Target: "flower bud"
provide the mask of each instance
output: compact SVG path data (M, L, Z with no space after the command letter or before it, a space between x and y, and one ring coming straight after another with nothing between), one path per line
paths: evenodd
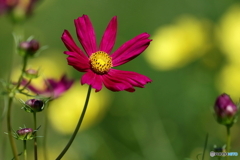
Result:
M16 136L15 134L16 139L21 140L30 140L34 138L34 133L33 129L29 128L24 128L16 131Z
M30 99L26 101L25 104L25 108L24 106L25 111L30 112L41 112L44 108L44 102L42 100L34 99Z
M0 0L0 15L5 13L10 15L11 20L15 23L23 22L25 20L31 15L32 15L32 13L37 1L40 1L38 0Z
M236 118L236 114L238 110L238 108L233 102L229 96L229 95L225 94L220 95L216 100L214 108L216 117L218 122L221 124L227 125L231 125L235 122Z
M26 77L31 79L39 77L38 76L38 71L33 69L29 69L24 72L24 73Z
M19 45L19 49L20 55L24 56L27 55L32 56L39 50L39 46L40 46L38 41L34 40L29 40L31 41L25 41L20 43Z

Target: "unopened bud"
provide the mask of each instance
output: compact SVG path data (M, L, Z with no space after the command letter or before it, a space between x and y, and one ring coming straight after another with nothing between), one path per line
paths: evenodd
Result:
M44 108L44 101L36 99L30 99L25 102L25 106L24 109L28 112L41 112Z
M32 56L39 50L39 46L40 46L38 41L34 40L29 40L31 41L25 41L20 43L19 45L19 49L20 55L24 56L27 55Z
M40 1L38 0L3 0L2 4L3 3L5 7L3 9L6 11L4 12L8 12L11 18L14 23L19 23L24 21L31 15L37 1Z
M38 76L38 71L33 69L29 69L24 72L26 77L31 79L39 77Z
M217 121L221 124L227 125L231 125L235 122L236 118L236 114L238 110L238 107L234 104L229 95L225 94L220 95L216 100L214 108L216 117L217 117Z
M34 137L33 133L34 133L33 129L29 128L24 128L16 131L16 136L15 134L16 139L21 140L30 140L34 138L33 135Z

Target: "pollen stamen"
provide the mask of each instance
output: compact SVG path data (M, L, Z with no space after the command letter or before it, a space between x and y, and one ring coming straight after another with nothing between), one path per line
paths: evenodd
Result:
M94 72L99 73L97 74L102 74L106 73L111 69L112 65L112 58L106 53L102 51L98 51L96 52L91 55L89 59L90 59L91 66Z

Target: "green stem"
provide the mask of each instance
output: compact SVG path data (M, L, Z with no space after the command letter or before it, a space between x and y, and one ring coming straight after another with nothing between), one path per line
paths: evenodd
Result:
M45 115L45 120L44 131L43 135L44 133L43 138L43 149L44 159L47 160L48 160L47 151L47 137L48 123L48 116L47 118L48 112L48 107L46 111L47 113Z
M27 153L26 140L23 140L23 144L24 152L24 160L27 160Z
M208 133L207 133L204 146L203 155L202 156L202 160L204 160L205 152L207 147L208 139Z
M27 57L24 57L23 64L22 72L17 84L16 88L11 91L8 96L7 113L7 123L8 135L11 147L14 157L15 160L19 160L18 153L15 142L13 138L12 132L11 119L11 113L12 103L15 96L15 89L18 89L22 80L23 76L23 70L25 70L27 62ZM13 66L14 57L15 49L13 52L12 58L11 56L12 61L10 66L9 69L10 67L10 72L11 73ZM16 26L16 28L14 30L18 29L19 32L21 30L19 26ZM10 74L8 76L8 81L10 81L10 78L11 74Z
M13 99L14 98L16 93L15 90L19 90L17 89L21 86L20 85L23 78L23 75L27 65L27 61L28 57L26 55L23 59L23 64L21 76L20 76L17 84L15 89L12 90L10 94L9 92L8 106L7 111L7 124L9 140L11 145L12 150L15 160L16 160L20 159L18 157L16 145L12 135L11 117L11 111Z
M25 57L24 55L23 61L23 65L21 74L18 80L18 82L16 88L16 89L20 89L19 88L23 79L23 76L26 69L28 57L27 54Z
M13 97L9 97L8 106L7 117L7 121L8 135L10 143L12 150L15 160L19 160L18 154L15 142L12 134L11 119L11 110L13 99Z
M8 101L8 97L4 96L4 101L3 99L4 104L1 106L3 106L2 113L0 121L1 130L0 131L2 133L4 129L5 131L5 125L2 125L6 123L6 118L5 118L7 113L8 107L8 103L7 105ZM6 146L7 139L3 136L1 136L1 140L0 141L1 145L0 154L0 159L5 159L6 149L5 145Z
M38 159L37 146L37 132L35 132L35 136L36 136L34 139L34 159L37 160ZM37 125L36 112L33 112L34 124L34 130L37 130Z
M18 91L21 92L25 90L31 82L32 80L31 78L23 87L23 88Z
M84 107L80 116L79 119L78 123L73 133L71 138L70 139L68 143L56 159L56 160L60 160L65 154L71 145L75 138L79 130L83 120L85 113L86 112L89 100L91 91L91 85L89 85L89 86L85 102Z
M226 151L227 153L230 152L230 146L231 142L230 129L232 127L228 125L226 126L227 130L227 142ZM226 156L226 159L229 160L229 156Z

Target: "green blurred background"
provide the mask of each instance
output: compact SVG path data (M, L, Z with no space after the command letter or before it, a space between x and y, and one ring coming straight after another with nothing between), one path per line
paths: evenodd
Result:
M206 54L187 63L183 66L165 70L158 69L151 66L143 54L152 54L146 50L142 55L117 69L134 71L146 75L154 81L143 89L137 88L136 92L130 93L124 91L115 93L105 89L109 97L108 107L104 107L105 113L103 118L79 133L75 141L64 159L80 160L175 160L187 158L197 160L196 156L202 152L206 135L209 134L208 144L205 159L211 159L209 153L215 144L220 146L225 144L226 136L226 130L224 126L218 124L213 117L212 107L217 96L221 93L216 84L216 78L222 67L227 63L223 53L214 42ZM60 38L64 29L68 29L76 40L75 29L73 20L85 13L89 16L93 24L99 41L110 19L114 16L118 16L118 34L115 49L128 40L143 32L147 32L153 36L159 28L170 24L183 15L190 15L194 17L207 19L211 24L217 24L230 7L237 4L235 0L184 0L180 1L176 0L90 0L86 1L76 0L53 0L49 1L41 1L37 6L33 16L23 25L25 36L33 35L43 45L49 45L48 49L42 53L40 57L48 58L55 63L59 60L68 68L69 75L78 82L82 74L74 70L71 66L67 66L66 55L61 53L66 50ZM0 21L0 75L5 78L11 62L14 41L12 36L13 26L6 16L1 16ZM55 158L71 135L62 133L51 127L48 138L48 155ZM14 110L13 127L17 128L26 124L31 125L31 116L22 116L22 110L18 108ZM240 153L239 122L232 129L232 150ZM4 144L7 137L3 132L7 131L4 124L1 131L1 143ZM11 158L10 145L6 145L6 160ZM20 60L15 60L16 67L20 64ZM40 123L43 113L38 116ZM239 82L233 85L238 89ZM206 61L214 65L206 65ZM64 65L59 65L60 71ZM231 157L232 160L240 158ZM211 34L209 39L214 39ZM21 142L16 143L21 147ZM38 131L40 136L42 131Z

